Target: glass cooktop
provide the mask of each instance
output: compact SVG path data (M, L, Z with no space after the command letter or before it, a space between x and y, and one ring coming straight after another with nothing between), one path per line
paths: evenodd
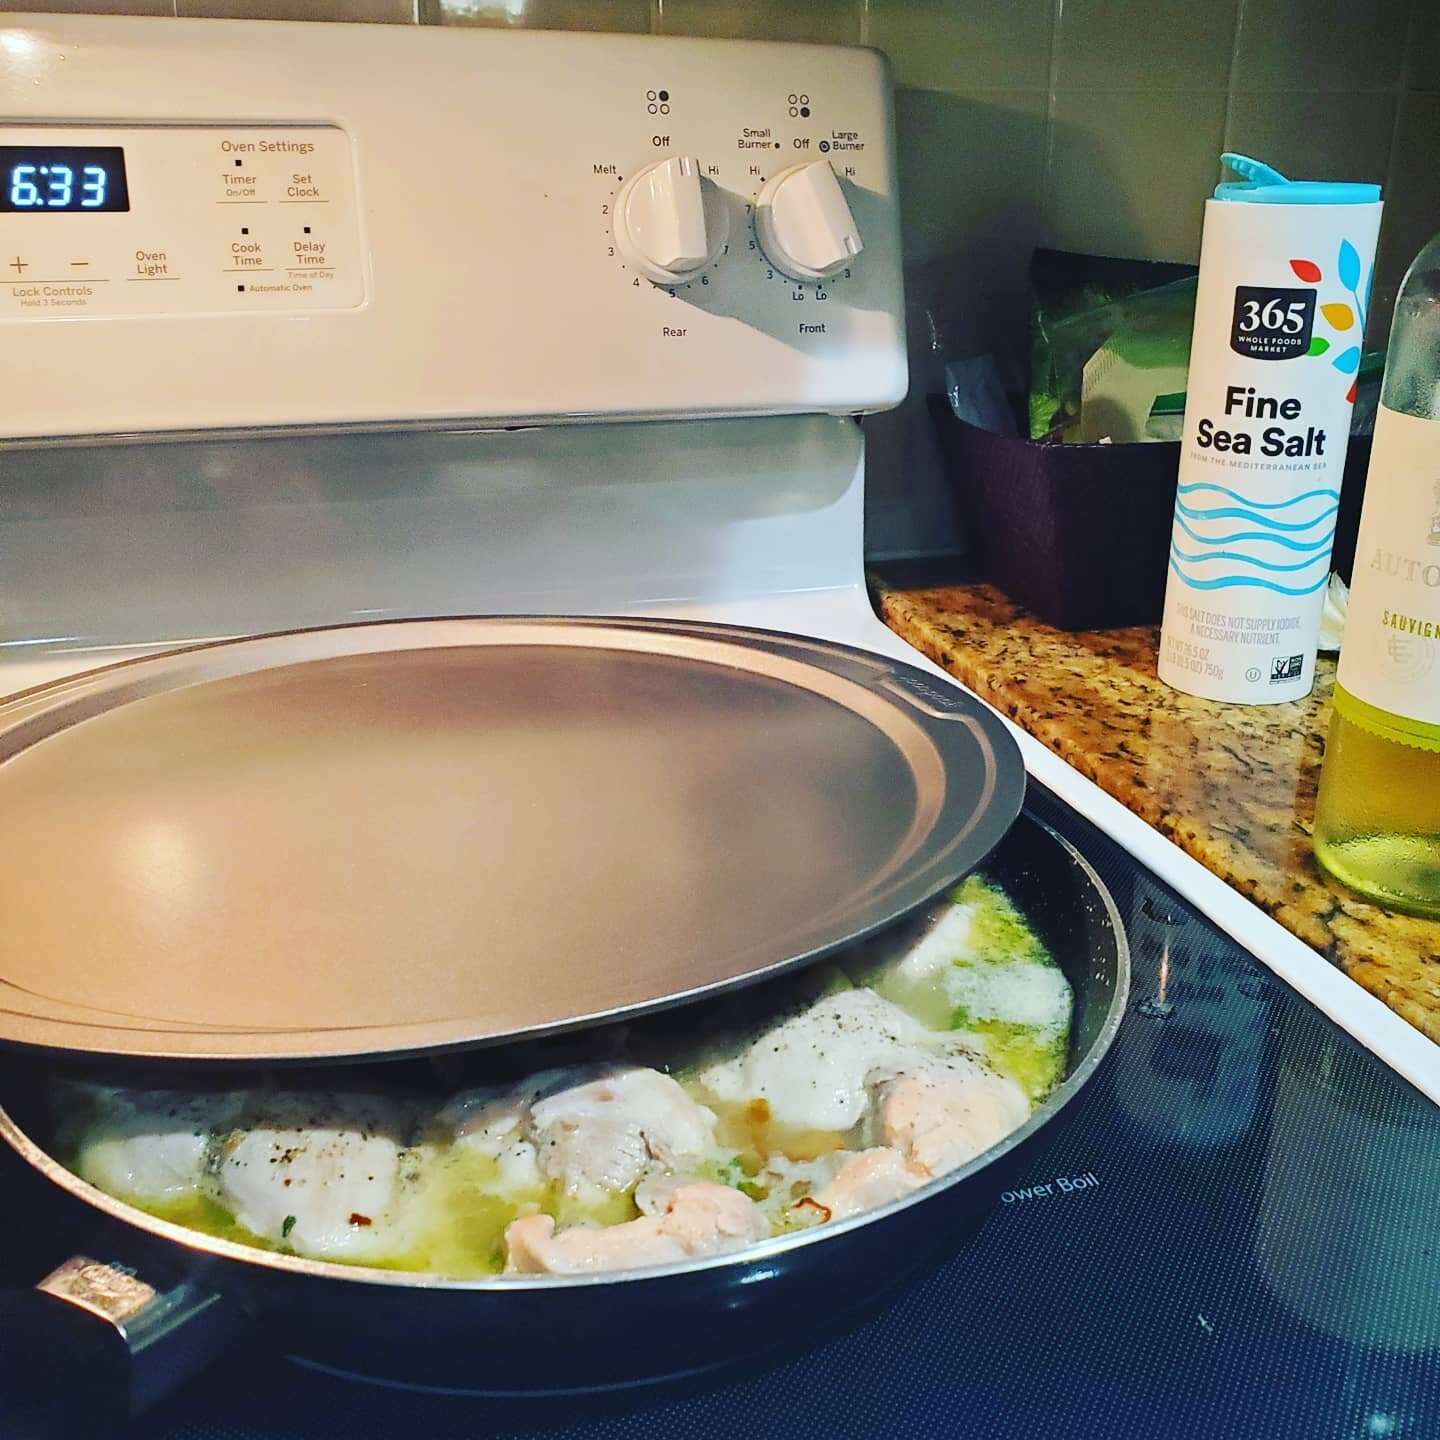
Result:
M388 1390L320 1374L259 1352L234 1357L169 1399L135 1425L134 1440L494 1440L510 1435L559 1440L766 1440L773 1437L1019 1437L1034 1440L1196 1436L1419 1440L1440 1436L1440 1112L1096 832L1032 787L1032 807L1078 844L1107 881L1128 924L1135 970L1131 1007L1108 1061L974 1240L945 1266L851 1329L774 1356L768 1368L584 1400L501 1401ZM55 1197L6 1155L0 1182L17 1214L0 1249L5 1282L31 1284L67 1253L47 1223ZM644 1345L645 1315L635 1314L636 1343Z

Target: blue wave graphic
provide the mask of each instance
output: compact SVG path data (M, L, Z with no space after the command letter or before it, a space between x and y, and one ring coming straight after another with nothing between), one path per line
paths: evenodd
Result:
M1338 504L1332 505L1308 520L1295 522L1283 521L1246 508L1222 507L1203 509L1190 507L1177 499L1176 508L1177 512L1193 519L1209 520L1220 519L1237 519L1282 531L1293 532L1307 530L1338 513Z
M1179 560L1191 563L1198 563L1221 560L1245 563L1273 572L1296 572L1307 569L1316 564L1328 560L1328 556L1322 553L1313 554L1310 558L1291 564L1280 564L1259 559L1237 551L1216 550L1203 554L1192 554L1182 550L1172 542L1170 554Z
M1316 497L1323 497L1338 502L1340 496L1338 491L1331 489L1316 489L1302 494L1285 501L1265 502L1255 500L1229 488L1210 482L1195 482L1190 484L1178 486L1179 495L1187 495L1202 491L1215 492L1226 496L1253 510L1282 510Z
M1328 583L1328 571L1312 585L1297 588L1286 586L1264 578L1240 575L1227 575L1204 580L1195 580L1183 573L1172 557L1169 567L1186 586L1198 590L1215 590L1240 587L1266 589L1280 594L1297 597L1315 593Z
M1176 523L1193 541L1206 546L1232 544L1244 541L1261 541L1274 544L1295 552L1318 551L1329 548L1333 539L1333 527L1322 537L1309 541L1293 540L1282 535L1263 531L1243 531L1221 536L1204 536L1189 526L1184 519L1177 517Z

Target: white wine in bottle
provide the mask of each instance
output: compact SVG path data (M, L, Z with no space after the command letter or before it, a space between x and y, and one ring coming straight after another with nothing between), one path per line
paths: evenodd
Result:
M1421 252L1406 275L1397 301L1369 471L1314 832L1316 858L1334 877L1384 906L1421 915L1440 916L1440 239L1437 235Z

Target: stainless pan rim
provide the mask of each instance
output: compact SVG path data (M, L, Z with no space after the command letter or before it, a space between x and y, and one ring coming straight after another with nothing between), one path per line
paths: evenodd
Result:
M1116 942L1114 990L1101 1027L1079 1063L1022 1125L989 1150L908 1195L835 1223L828 1222L725 1254L667 1265L572 1276L499 1276L458 1279L419 1272L359 1266L282 1254L211 1236L165 1220L107 1194L72 1173L31 1137L0 1103L0 1136L36 1170L77 1199L117 1220L204 1257L294 1275L390 1289L439 1291L449 1293L505 1293L587 1289L627 1282L662 1281L729 1268L760 1267L794 1251L859 1230L919 1205L962 1183L1029 1139L1068 1104L1106 1057L1127 1009L1131 974L1129 948L1120 914L1108 889L1080 851L1047 823L1025 810L1023 818L1046 834L1084 875L1103 904ZM754 1278L768 1278L769 1270Z

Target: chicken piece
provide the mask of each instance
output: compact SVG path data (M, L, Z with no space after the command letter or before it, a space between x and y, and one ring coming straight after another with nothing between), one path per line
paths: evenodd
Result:
M693 1182L676 1187L664 1212L606 1228L574 1226L556 1233L554 1219L548 1215L534 1215L513 1221L506 1229L507 1274L578 1274L662 1265L733 1251L769 1237L770 1225L756 1204L737 1190L705 1182Z
M870 1104L867 1079L877 1068L893 1073L942 1062L943 1040L902 1009L866 987L829 995L768 1031L736 1058L708 1067L699 1078L709 1093L719 1102L767 1101L774 1122L809 1131L844 1132L860 1122Z
M497 1186L507 1191L541 1189L545 1182L539 1168L536 1148L527 1135L533 1099L549 1083L561 1072L543 1072L516 1089L476 1089L458 1095L439 1113L438 1120L452 1135L455 1148L487 1156L495 1161Z
M925 1169L890 1147L875 1147L852 1155L842 1164L832 1180L808 1197L798 1202L795 1209L799 1218L820 1221L845 1218L879 1206L919 1189L933 1178Z
M655 1070L635 1068L614 1073L546 1096L531 1107L530 1132L538 1153L539 1168L547 1178L562 1183L568 1194L586 1196L621 1193L631 1190L651 1168L681 1169L685 1162L702 1158L712 1149L715 1115L692 1099L674 1079Z
M437 1120L453 1134L456 1143L486 1147L498 1138L529 1126L532 1106L540 1095L561 1090L569 1081L583 1079L585 1072L578 1069L550 1068L533 1074L515 1085L478 1087L455 1094L438 1113Z
M405 1249L402 1211L419 1175L415 1152L406 1151L408 1118L400 1105L377 1098L296 1092L266 1097L261 1115L227 1141L218 1171L219 1199L245 1228L274 1243L286 1242L297 1253L313 1257L362 1261Z
M202 1189L212 1149L238 1118L246 1099L243 1093L201 1094L83 1087L86 1097L100 1111L79 1148L77 1172L93 1185L126 1200L152 1205L182 1199Z
M915 1074L900 1074L880 1081L873 1086L878 1107L878 1137L882 1145L896 1149L910 1162L935 1177L965 1164L1019 1127L1029 1115L1031 1105L1016 1082L956 1056L948 1068Z
M530 1098L522 1091L487 1087L469 1090L454 1096L440 1111L437 1117L440 1124L450 1132L456 1144L487 1149L502 1137L520 1131L529 1118Z
M929 979L953 966L957 958L968 955L973 921L971 907L952 903L946 907L930 927L907 952L896 968L900 975L913 980Z
M1029 1103L1018 1085L961 1056L952 1056L943 1068L929 1067L920 1072L872 1077L871 1086L877 1106L875 1127L881 1144L848 1157L832 1178L794 1206L796 1218L814 1221L845 1218L909 1194L931 1180L970 1161L1018 1127L1029 1114Z
M663 1234L661 1218L645 1217L611 1227L572 1226L556 1234L554 1218L545 1213L515 1219L505 1230L507 1254L505 1270L506 1275L574 1274L642 1268L672 1263L686 1258L678 1245Z
M810 1160L795 1161L780 1153L771 1154L754 1177L754 1184L767 1193L767 1197L780 1201L785 1205L815 1191L832 1180L846 1161L851 1158L852 1152L840 1149Z
M698 1176L658 1170L649 1173L636 1187L633 1198L637 1209L645 1216L662 1216L668 1211L677 1192L686 1186L707 1183Z

